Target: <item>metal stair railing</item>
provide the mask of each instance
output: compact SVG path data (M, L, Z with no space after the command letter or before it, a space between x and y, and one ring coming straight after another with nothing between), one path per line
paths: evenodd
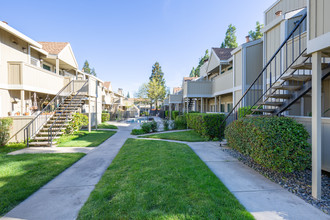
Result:
M27 147L29 147L29 140L35 136L42 128L52 116L56 110L57 110L60 105L66 98L67 97L71 95L74 90L74 84L72 79L68 84L64 86L48 104L43 108L41 112L36 115L23 129L20 130L24 132L24 143L26 142L27 143Z
M303 44L302 37L303 32L302 31L303 25L306 25L306 20L307 14L304 14L287 37L269 60L262 70L246 91L244 93L237 103L231 110L227 115L222 123L226 125L238 119L247 115L251 114L253 108L260 108L260 105L256 105L270 90L274 85L278 85L280 79L283 75L288 74L288 75L293 74L296 70L291 71L293 72L288 72L293 65L298 63L301 59L303 54L306 50L306 46ZM277 90L277 94L288 94L283 90ZM295 42L299 48L298 47L298 52L295 52ZM223 130L219 132L223 134ZM305 59L303 62L307 61Z
M48 142L49 146L52 146L52 142L54 138L56 138L58 134L66 123L68 121L70 114L67 114L67 115L64 122L61 127L57 127L57 130L53 132L53 128L57 123L59 119L63 114L65 112L66 112L69 107L71 108L73 107L75 108L82 104L81 103L81 102L84 97L83 95L76 104L72 105L71 106L72 101L76 99L76 97L86 89L89 81L87 80L77 92L74 97L70 100L69 104L68 104L63 111L62 109L60 114L55 120L49 128L48 133Z

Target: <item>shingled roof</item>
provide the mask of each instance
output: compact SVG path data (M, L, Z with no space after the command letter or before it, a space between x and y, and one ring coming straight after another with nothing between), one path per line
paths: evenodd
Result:
M231 51L232 51L236 48L212 48L212 51L213 49L215 53L219 58L221 60L228 60L231 56L232 58Z
M106 87L109 91L111 83L110 81L106 81L105 83L104 81L104 87Z
M46 51L50 54L56 54L56 55L60 53L69 43L67 42L37 42L40 43L42 45L42 49Z

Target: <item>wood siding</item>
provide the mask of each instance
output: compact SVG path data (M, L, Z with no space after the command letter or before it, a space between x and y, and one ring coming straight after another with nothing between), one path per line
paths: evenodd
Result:
M320 36L326 33L330 32L330 1L328 0L309 0L309 39L311 40Z
M278 11L282 11L282 14L284 14L291 11L306 7L307 5L307 0L280 0L282 1L278 1L270 10L265 13L265 21L266 25L267 25L277 18L276 14L274 14ZM327 1L329 0L325 0L323 1ZM318 1L320 0L316 0Z

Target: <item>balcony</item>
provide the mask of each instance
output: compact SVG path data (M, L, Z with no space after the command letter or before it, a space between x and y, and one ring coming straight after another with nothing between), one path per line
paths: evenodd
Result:
M225 73L218 76L212 79L212 94L215 95L220 95L232 92L233 86L233 72L231 69L230 71L226 71Z
M210 81L185 81L183 85L183 98L191 98L204 97L202 98L212 97L212 82Z
M51 72L43 69L39 67L22 62L10 61L8 63L8 89L17 90L25 90L43 93L55 95L58 91L62 89L64 85L68 83L69 79Z
M180 103L182 103L182 98L183 100L182 95L183 94L178 94L174 95L172 94L170 95L169 96L169 101L168 99L169 104Z

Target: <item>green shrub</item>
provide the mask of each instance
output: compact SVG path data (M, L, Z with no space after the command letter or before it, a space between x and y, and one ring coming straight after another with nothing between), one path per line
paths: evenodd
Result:
M204 137L209 139L213 139L216 138L221 139L223 136L225 128L225 124L221 123L225 120L225 115L223 114L217 114L197 113L188 113L186 117L187 117L187 124L189 128L193 129L198 133Z
M148 122L150 123L152 132L156 132L158 130L158 126L157 122L153 120L152 122Z
M146 122L141 125L141 129L146 133L150 133L151 131L151 123L150 122Z
M171 119L174 120L175 120L178 115L179 115L179 111L172 111L171 114Z
M146 133L141 129L133 129L131 133L131 135L141 135Z
M167 119L163 120L164 131L168 131L169 129L169 124L170 126L169 121L170 120L165 120Z
M168 118L169 114L168 116L169 111L167 109L165 112L165 118Z
M262 106L253 106L251 109L251 106L247 106L245 107L240 107L238 110L238 118L242 118L253 113L252 110L253 109L262 109ZM259 112L255 112L254 115L260 115L263 113Z
M81 127L86 126L88 125L89 119L88 121L88 116L85 115L80 113L74 113L73 116L72 120L68 123L68 125L65 129L65 133L70 134L72 134L74 132L79 131Z
M101 121L104 122L111 120L110 119L110 113L102 113L101 117Z
M0 121L0 146L4 146L6 144L10 137L10 129L13 123L13 119L11 118L1 118Z
M280 172L292 172L298 170L303 170L311 165L311 148L307 141L309 135L303 125L290 118L273 116L262 116L258 117L246 117L233 122L225 129L225 136L230 146L245 155L249 155L255 162L267 168Z
M186 115L178 115L174 121L174 129L180 129L178 130L187 129L187 124Z

